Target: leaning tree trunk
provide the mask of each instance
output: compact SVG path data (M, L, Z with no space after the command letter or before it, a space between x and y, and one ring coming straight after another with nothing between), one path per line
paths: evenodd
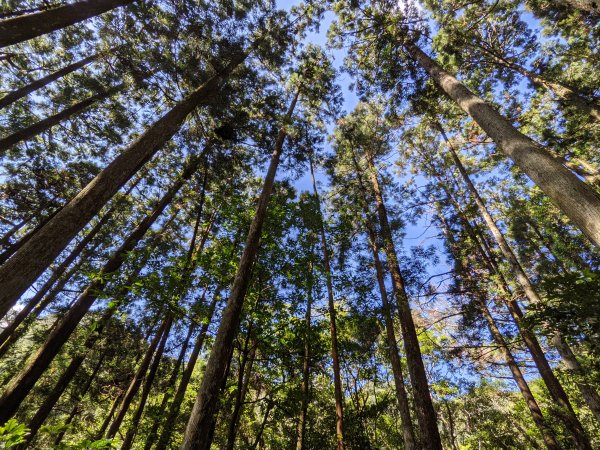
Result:
M217 293L215 293L208 312L207 316L197 337L185 369L183 373L167 415L158 441L155 450L165 450L168 446L182 404L198 358L201 350L209 327L212 320L218 299Z
M330 320L331 350L334 380L334 386L336 409L336 428L337 450L345 450L344 437L343 414L343 393L338 348L336 314L332 280L332 275L329 256L329 252L325 232L324 219L321 210L320 200L315 179L312 157L309 157L309 161L314 195L317 201L319 212L319 231L323 256L323 261L325 272L328 297L328 305Z
M438 208L438 216L443 228L444 234L448 242L448 246L453 257L459 264L458 269L460 273L471 286L474 290L475 302L486 321L491 335L494 341L499 348L506 362L529 410L533 420L541 434L544 442L548 450L559 450L560 448L553 433L551 428L546 421L538 404L523 374L488 308L485 296L477 284L472 277L468 268L458 249L458 245L439 207Z
M162 322L159 328L146 351L142 360L132 379L124 396L120 404L116 415L106 433L106 438L110 439L114 438L121 425L130 406L142 383L150 366L158 346L165 342L164 335L169 333L173 320L173 315L169 312Z
M222 71L213 76L164 115L126 149L121 153L77 195L50 220L18 251L0 269L0 283L4 287L0 293L0 319L17 302L19 298L38 277L43 273L74 237L100 210L109 199L178 131L189 114L198 106L217 93L220 86L229 75L245 58L247 54L240 54Z
M421 65L446 94L450 97L483 129L505 154L511 158L521 170L531 178L545 194L549 196L570 219L596 246L600 247L600 197L593 188L582 181L549 153L547 149L520 132L504 117L482 99L475 95L463 84L415 45L407 41L404 46L409 55Z
M121 84L115 88L100 92L89 97L55 114L37 122L30 126L15 132L10 135L0 139L0 156L13 146L17 144L31 139L59 124L63 121L68 119L82 112L89 107L107 98L123 89L125 85Z
M101 14L115 8L123 6L133 2L135 0L86 0L75 3L66 5L51 9L0 21L0 48L28 40L63 28Z
M10 92L0 99L0 109L5 108L13 103L39 89L51 83L56 80L65 76L89 64L98 58L101 54L95 54L75 62L17 89Z
M223 312L217 333L207 364L204 376L197 397L187 424L181 450L208 450L212 441L211 430L214 417L216 413L221 390L234 340L238 332L245 297L251 274L251 270L257 253L263 225L276 174L287 133L285 126L290 122L300 93L296 92L278 135L256 211L249 230L245 246L231 290L230 296Z
M525 295L532 304L541 304L541 299L518 260L516 256L492 217L469 176L453 146L442 131L443 135L452 158L459 171L485 222L493 236L502 254L509 264L512 272L517 282L523 290ZM578 448L585 450L592 450L589 438L574 411L566 393L548 365L544 356L540 372L540 373L551 395L561 409L561 416L570 433L577 443ZM534 357L540 352L536 351Z
M143 219L103 267L100 276L89 285L49 335L42 347L33 355L29 359L22 370L11 380L0 398L0 423L3 423L11 417L25 397L58 353L92 305L105 286L108 280L105 275L116 272L126 260L127 255L137 244L171 201L186 181L194 174L203 158L196 154L188 162L181 176L170 188L161 199L151 214Z
M437 417L430 394L427 378L413 318L398 261L381 189L374 164L371 158L367 158L369 165L371 181L373 189L383 242L389 269L392 279L404 341L405 353L407 358L408 366L421 437L422 443L425 449L441 450L441 440L437 425Z
M137 407L130 422L129 427L121 447L121 450L127 450L131 449L140 422L155 378L161 361L163 356L166 344L173 321L171 314L169 314L169 322L163 333L162 337L154 356L152 363L144 380L144 384Z

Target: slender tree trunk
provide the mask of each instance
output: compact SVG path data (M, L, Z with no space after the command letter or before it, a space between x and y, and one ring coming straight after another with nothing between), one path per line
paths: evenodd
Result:
M321 210L320 199L315 180L312 156L309 159L313 190L318 205L320 218L319 229L326 279L326 283L328 295L328 305L330 320L331 350L334 380L334 385L336 408L336 428L337 450L345 450L344 437L343 414L343 403L344 397L342 385L338 348L336 314L332 280L332 275L329 257L329 252L326 239L324 220Z
M75 400L76 404L72 409L67 419L63 424L65 428L62 429L57 436L54 441L54 447L58 446L64 437L67 431L66 427L70 425L75 417L79 414L80 408L79 402L81 402L89 390L92 384L95 380L96 376L100 369L105 359L106 354L102 354L92 372L86 384L79 394L76 395Z
M139 402L131 420L127 433L121 447L121 450L128 450L132 447L134 439L148 399L151 389L153 383L161 361L173 321L172 317L169 313L169 322L164 331L160 342L156 351L151 365L145 378Z
M250 448L253 450L257 448L262 438L263 433L265 428L271 411L275 405L275 401L273 399L269 399L265 411L261 424L254 442Z
M495 142L503 152L512 159L521 170L531 178L583 232L596 246L600 246L600 197L593 188L577 178L570 170L565 167L542 146L520 132L504 117L482 99L475 95L464 85L415 45L407 42L405 48L409 55L421 65L446 94L450 96Z
M157 121L144 133L122 152L76 196L49 221L18 251L0 269L0 282L3 288L0 294L0 317L4 316L26 290L43 272L64 249L72 239L100 210L103 206L179 129L189 114L198 106L217 93L221 85L229 75L245 59L246 54L236 56L221 73L215 74Z
M163 426L155 450L164 450L168 447L171 436L182 404L198 358L204 343L205 337L213 317L218 299L216 292L209 308L209 311L196 340L191 354L178 386Z
M108 440L114 438L122 423L129 408L145 377L157 348L163 341L164 334L169 332L172 324L173 318L169 312L163 321L159 329L156 333L144 355L144 356L133 378L130 383L126 392L122 399L115 417L107 431L105 436Z
M305 446L305 438L310 390L310 365L311 351L310 338L313 288L313 265L311 262L309 270L309 274L307 290L307 298L305 316L305 329L304 344L303 367L303 375L301 388L302 392L301 408L297 425L297 433L296 450L304 450Z
M73 117L96 103L101 101L120 91L124 88L123 83L115 88L100 92L89 97L63 110L58 113L41 120L28 127L22 129L15 132L10 135L0 139L0 155L3 154L12 147L17 144L31 139L59 124L65 120Z
M497 326L494 319L489 310L485 299L475 282L471 278L469 271L457 250L457 244L440 210L438 208L438 215L444 229L444 233L448 241L449 247L454 258L461 266L459 270L468 283L472 285L475 290L475 301L486 321L491 335L494 341L501 351L506 362L530 412L532 418L543 438L546 447L550 450L559 450L560 448L550 427L544 418L540 408L503 336Z
M0 240L0 247L10 247L10 239L24 226L30 221L32 217L22 220L13 225L2 237Z
M28 40L41 35L52 32L101 14L115 8L123 6L133 2L133 0L84 0L79 2L62 6L55 8L0 21L0 48Z
M287 133L285 126L290 122L299 96L297 91L286 114L284 123L278 135L255 215L251 224L246 243L231 290L230 296L223 312L215 340L207 364L206 369L199 392L186 428L181 450L208 450L211 443L210 431L217 409L220 392L234 340L238 332L245 295L250 279L251 271L258 249L260 237L280 158Z
M5 108L20 99L27 96L31 93L85 66L96 60L101 54L95 54L68 65L58 70L10 92L0 99L0 109Z
M14 414L17 408L73 332L78 324L90 308L107 283L107 277L100 276L90 284L64 316L56 328L52 331L43 345L35 354L31 356L25 366L11 381L0 398L0 422L3 423ZM133 250L151 226L155 222L183 185L193 174L197 170L202 158L198 155L194 155L188 162L181 176L169 189L158 203L153 212L142 220L103 267L101 271L101 276L116 272L125 261L128 253Z
M454 148L444 133L443 135L450 153L470 192L485 222L493 236L502 254L509 264L516 280L532 304L541 304L541 299L529 279L504 236L497 226L464 167ZM543 366L540 372L548 388L551 395L561 410L561 415L570 433L577 443L578 448L585 450L591 450L591 444L585 431L574 411L566 393L550 368L541 349L535 349L534 358L541 358L540 364ZM537 345L533 344L535 347L540 347L536 340Z
M104 435L106 430L111 422L114 415L117 409L121 402L125 392L121 392L115 399L108 414L105 418L100 428L96 433L94 437L95 441L101 439Z
M384 247L393 284L395 296L398 304L399 315L404 341L405 352L407 359L409 371L423 447L432 450L441 450L441 440L437 426L437 418L429 391L427 378L416 331L407 295L404 286L404 281L401 274L394 244L381 189L379 183L376 170L372 159L368 158L371 181L373 189Z
M249 383L255 358L256 349L257 347L255 343L251 344L250 337L250 329L249 329L242 360L239 370L238 379L238 383L234 407L228 428L227 441L227 450L234 450L236 438L244 402L249 387ZM250 344L252 347L248 348Z

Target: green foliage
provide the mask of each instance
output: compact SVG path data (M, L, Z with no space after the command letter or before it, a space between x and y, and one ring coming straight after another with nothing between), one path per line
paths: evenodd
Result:
M2 444L2 448L6 448L6 449L18 447L18 445L25 442L25 437L29 430L24 424L20 423L14 419L9 419L4 425L0 426L0 443Z

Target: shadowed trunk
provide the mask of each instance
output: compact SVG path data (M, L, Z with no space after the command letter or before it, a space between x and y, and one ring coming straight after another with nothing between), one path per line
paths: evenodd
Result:
M151 159L154 155L179 129L189 114L198 106L219 92L220 86L229 75L245 58L247 54L240 54L220 73L216 74L160 118L129 146L124 150L79 193L50 220L20 249L0 269L0 282L3 288L0 294L0 317L4 316L26 290L48 267L58 256L73 238L101 209L108 200L143 166Z
M0 109L5 108L20 99L60 78L65 76L89 64L98 58L101 54L95 54L88 57L68 65L56 71L34 81L5 95L4 97L0 98Z
M329 256L329 252L325 232L324 219L321 210L321 206L315 178L313 165L312 156L309 159L312 182L313 192L317 201L320 221L319 228L325 273L328 296L328 305L330 320L331 350L334 381L334 385L336 409L336 428L337 450L345 450L344 437L343 414L343 391L341 378L338 348L336 314L332 280L332 275Z
M100 276L93 281L80 296L75 303L63 317L57 327L53 329L40 349L33 355L29 359L22 370L11 381L6 388L0 399L0 422L3 423L11 417L30 390L50 364L102 291L108 281L105 275L116 272L125 261L128 253L133 250L149 229L161 215L163 211L170 203L186 181L194 174L203 158L199 155L195 155L189 159L181 176L169 189L160 200L151 214L144 218L105 264L100 272Z
M582 181L547 151L547 149L520 132L504 117L483 100L474 94L470 90L414 44L407 42L404 46L409 55L423 67L446 94L454 100L490 137L506 155L510 157L522 171L530 177L558 206L570 219L595 245L600 247L600 197L593 188Z
M238 268L227 304L223 312L215 340L207 364L206 369L196 401L187 424L181 450L209 450L212 439L211 432L214 417L217 411L218 402L229 359L232 353L233 342L239 330L242 310L247 289L250 280L251 270L258 250L261 232L281 155L287 134L286 127L291 120L299 95L297 91L286 114L285 119L278 134L255 214L248 233L246 244L239 263Z
M135 0L85 0L79 2L58 7L51 9L0 21L0 48L28 40L41 35L52 32L101 14L112 9L126 5L133 2Z

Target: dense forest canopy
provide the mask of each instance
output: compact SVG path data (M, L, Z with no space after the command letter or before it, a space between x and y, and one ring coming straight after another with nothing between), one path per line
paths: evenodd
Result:
M361 449L452 450L513 449L600 449L600 3L592 0L212 0L5 0L0 6L0 449L266 449Z

